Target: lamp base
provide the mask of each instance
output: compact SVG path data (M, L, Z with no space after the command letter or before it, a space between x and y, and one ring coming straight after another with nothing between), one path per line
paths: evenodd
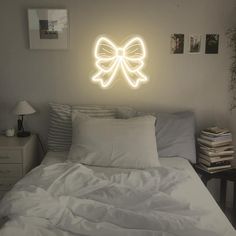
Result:
M17 133L17 137L26 137L30 136L31 133L27 131L22 131Z

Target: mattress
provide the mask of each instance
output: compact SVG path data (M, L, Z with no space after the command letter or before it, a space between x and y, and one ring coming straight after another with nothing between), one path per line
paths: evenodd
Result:
M175 235L182 236L232 236L236 235L232 226L187 160L178 157L166 158L160 158L161 167L143 171L132 171L125 169L84 166L79 164L65 162L67 156L67 152L48 152L41 165L33 170L18 183L2 203L0 212L6 212L13 215L0 231L0 235L7 236L16 234L33 236L58 235L68 236L75 235L118 236L122 235L131 236L171 236ZM125 200L127 194L134 197L122 202L121 208L117 207L121 202L116 202L112 206L109 201L115 202L117 194L123 195ZM197 229L187 226L193 222L184 219L191 219L193 213L197 215ZM161 183L161 178L165 178L164 185L159 186L158 193L155 189L157 184ZM99 195L103 187L110 194ZM181 173L186 177L180 181L176 181ZM107 216L104 212L105 207L112 214ZM84 186L84 180L87 188L75 188L80 185ZM155 206L159 200L159 209L157 213ZM49 183L52 178L56 174L53 184ZM116 186L112 183L117 181L122 184ZM152 196L152 189L154 194L151 202L149 197ZM87 195L92 189L93 193L91 196ZM168 187L170 181L173 187ZM169 202L171 211L168 212ZM68 196L68 191L73 194ZM98 180L97 176L103 177ZM140 200L139 198L145 196Z
M233 227L216 202L191 165L188 160L180 157L169 157L167 158L161 157L160 160L161 165L174 168L182 171L186 173L189 177L187 180L180 184L178 188L174 190L171 194L174 197L184 202L189 202L191 209L205 209L207 213L201 217L200 222L203 228L208 228L221 233L219 234L223 236L236 235L236 232ZM50 165L56 163L64 162L67 156L67 152L48 152L43 160L42 164L46 165ZM88 166L96 172L101 172L107 175L111 175L115 173L119 173L129 171L125 169L113 168L96 167Z

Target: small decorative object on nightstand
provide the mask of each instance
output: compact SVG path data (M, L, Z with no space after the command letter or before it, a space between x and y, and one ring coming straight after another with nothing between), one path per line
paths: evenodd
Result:
M23 125L23 121L24 115L27 115L32 114L36 112L34 108L26 101L21 101L17 103L13 110L13 113L17 115L18 115L18 131L17 136L20 137L26 137L30 135L30 133L29 131L25 131Z
M0 198L21 178L29 171L33 168L38 164L38 143L36 135L31 135L28 137L24 138L12 137L0 136Z

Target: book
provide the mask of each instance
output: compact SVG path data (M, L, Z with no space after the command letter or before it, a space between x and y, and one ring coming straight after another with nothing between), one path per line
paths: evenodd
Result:
M233 134L229 133L223 133L217 134L209 132L203 130L202 129L201 134L203 134L209 137L224 137L227 136L225 137L230 136Z
M210 127L203 130L204 131L215 134L222 134L229 133L229 130L225 128L220 128L216 126L212 127Z
M199 141L197 142L204 144L205 146L212 147L218 147L227 145L231 145L232 143L232 141L210 141L200 138L196 139Z
M221 160L214 162L209 162L208 160L201 158L199 158L198 161L199 163L204 165L208 167L212 167L219 166L229 165L231 164L229 160Z
M223 136L213 137L206 135L202 134L201 133L200 138L210 141L214 142L221 141L228 141L232 142L232 135Z
M231 168L222 169L207 171L209 170L207 170L199 164L198 163L195 167L204 171L211 174L222 172L226 170L229 170L233 168Z
M213 149L213 147L209 147L201 143L199 143L199 147L202 149L213 152L217 152L228 151L233 151L234 146L232 145L226 145L218 147L214 147Z
M199 153L199 158L205 159L207 161L212 163L222 161L229 161L234 159L234 157L232 156L222 156L222 157L220 156L210 157L201 153Z
M210 167L206 166L203 164L199 164L201 167L208 171L212 171L216 170L225 169L231 168L231 164L219 166L215 166L211 167L210 165Z
M219 151L211 151L204 149L200 148L200 151L201 153L206 155L210 157L217 157L221 158L219 157L229 156L234 154L234 151L233 150Z

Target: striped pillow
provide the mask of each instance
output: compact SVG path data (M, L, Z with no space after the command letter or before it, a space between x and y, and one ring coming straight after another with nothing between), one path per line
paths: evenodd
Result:
M50 114L50 119L48 137L48 149L52 151L64 151L69 150L70 146L71 146L72 134L71 110L71 106L67 105L52 103L50 103L50 111L49 116Z
M73 106L54 103L50 103L50 123L48 137L48 149L52 151L68 151L71 145L72 137L72 122L71 117L72 111L78 111L87 115L91 117L100 118L117 118L117 110L115 107L103 106L87 105L81 106L83 105L77 105Z
M76 106L72 106L72 111L79 111L79 112L87 115L91 117L98 118L116 118L117 114L116 116L117 111L116 108L107 106L101 106L89 105L85 106L77 105Z

